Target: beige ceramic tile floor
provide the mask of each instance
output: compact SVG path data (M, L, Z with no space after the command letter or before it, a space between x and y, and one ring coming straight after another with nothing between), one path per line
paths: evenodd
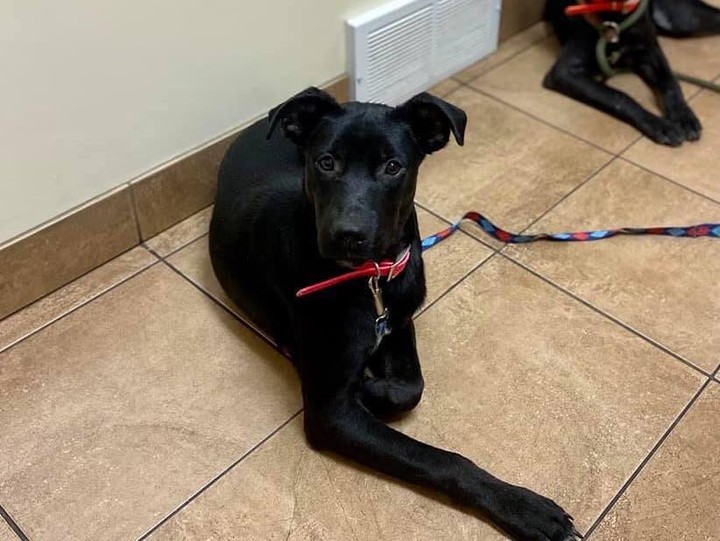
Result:
M492 527L431 497L335 457L311 451L303 440L298 381L288 362L250 328L214 281L207 254L208 208L127 253L0 322L0 541L18 539L7 520L31 540L267 540L481 540L502 538ZM504 248L470 226L426 254L429 300L417 317L418 345L428 386L420 406L395 426L430 443L460 451L499 476L550 495L575 516L579 528L596 540L720 540L720 379L720 241L704 239L621 238L593 244L542 244ZM416 193L421 232L429 235L471 208L487 214L508 229L558 230L720 221L719 163L720 97L686 87L705 128L702 141L671 150L655 146L627 127L542 89L539 83L556 47L541 25L509 41L499 52L436 89L469 113L465 148L453 146L426 161ZM720 39L668 44L672 60L707 78L720 77ZM627 78L617 84L643 96L638 83Z

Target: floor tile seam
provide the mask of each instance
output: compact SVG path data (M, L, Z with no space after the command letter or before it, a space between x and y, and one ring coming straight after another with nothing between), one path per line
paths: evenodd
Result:
M162 235L164 232L159 233L156 236L141 242L140 244L157 257L162 259L167 258L173 255L184 248L208 235L209 235L209 227L207 229L187 241L183 241L178 245L174 247L167 253L161 256L155 249L151 247L149 243L158 236ZM213 203L204 207L186 219L186 220L190 219L197 214L204 211L213 206ZM184 220L165 230L166 232L180 224L185 220Z
M23 342L49 327L71 315L76 311L99 299L123 284L162 262L159 257L157 260L137 270L100 292L88 298L57 316L49 320L18 338L1 347L0 348L0 355L19 345Z
M216 306L269 346L275 351L279 353L284 357L288 358L288 355L266 336L257 330L250 321L243 318L228 306L206 289L202 284L198 283L171 262L166 259L162 259L161 262L163 264L208 299Z
M524 53L535 46L549 38L552 34L548 34L533 41L520 49L507 58L501 61L497 64L480 73L466 82L456 78L456 75L452 76L452 79L464 85L470 85L478 79L484 76L510 61L511 60ZM531 29L533 25L532 25L521 32ZM498 51L502 45L501 43L496 51ZM472 66L468 66L467 70ZM540 24L539 22L534 24Z
M592 172L583 180L553 203L520 231L520 235L526 231L555 209L562 203L598 175L620 157L618 156L611 156L608 161L598 167L598 169ZM454 224L443 215L433 209L427 204L416 201L414 203L427 212L449 225ZM499 252L508 247L509 243L496 247L469 233L459 228L459 231L479 242L486 247L489 248L495 252Z
M642 170L652 174L684 190L702 198L715 204L720 205L720 200L717 200L710 196L694 189L659 172L655 171L644 165L643 165L624 155L621 155L617 157L623 161Z
M573 188L561 197L528 225L521 230L520 234L524 234L532 227L538 223L556 209L563 203L588 184L613 163L618 160L618 156L614 156L607 162L601 166ZM503 248L507 248L506 244Z
M414 314L413 319L416 320L437 304L473 274L480 269L499 254L499 251L495 251L489 255L478 263L464 275L450 286L439 296L427 305L422 307Z
M684 365L705 378L711 377L711 374L701 367L695 364L670 348L666 345L651 337L602 308L574 293L552 279L546 276L525 263L514 258L506 253L502 252L499 255L514 264L540 279L544 282L603 317L639 338L670 357Z
M243 453L220 472L208 481L161 519L152 526L144 533L138 537L137 541L143 541L147 539L171 519L189 505L202 494L214 485L221 479L241 464L256 451L262 447L278 433L295 419L302 413L303 408L301 408L293 414L260 440Z
M131 202L133 218L136 229L137 236L137 240L138 244L143 243L143 235L139 217L138 214L138 207L137 200L135 192L135 188L131 182L127 182L126 184L129 194L130 202Z
M524 115L524 116L551 128L555 131L566 135L578 141L591 146L597 150L601 151L607 155L615 157L619 155L619 152L612 151L605 148L576 134L569 130L553 124L546 120L507 101L484 90L461 82L462 86L513 110Z
M116 259L141 246L141 244L139 243L132 246L123 252L100 264L89 269L68 282L63 284L44 294L30 303L23 306L6 315L0 319L0 323L23 311L27 308L47 298L56 293L65 287L84 278L93 272Z
M155 255L160 258L165 259L170 257L183 249L205 237L209 236L209 231L205 231L190 239L181 243L162 256L148 245L147 243L143 243L144 248L145 246L147 250L152 250Z
M24 541L29 541L28 537L20 527L14 519L4 507L0 503L0 521L4 521L13 532L17 536L19 540Z
M585 535L585 540L589 541L594 533L602 522L612 510L618 502L631 486L663 445L668 438L674 431L700 397L711 382L712 378L707 378L701 385L669 426L638 465L605 507L593 522Z

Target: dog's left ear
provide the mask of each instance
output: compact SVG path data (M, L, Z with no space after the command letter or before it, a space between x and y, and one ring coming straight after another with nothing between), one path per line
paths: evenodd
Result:
M441 99L427 93L420 93L395 109L396 114L410 125L420 146L425 153L429 154L445 147L448 142L451 131L459 145L463 146L467 117L464 111Z
M268 115L270 125L267 136L269 140L279 122L286 137L298 145L302 145L319 121L325 115L342 113L343 109L332 96L315 87L310 87L291 98L287 101L271 110Z

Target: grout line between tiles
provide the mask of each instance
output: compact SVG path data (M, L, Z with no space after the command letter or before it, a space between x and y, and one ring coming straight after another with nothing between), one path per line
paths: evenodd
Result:
M177 514L218 481L242 462L255 451L276 435L281 430L301 414L304 408L302 408L264 437L218 474L206 483L188 498L169 513L138 538L137 541L141 541L145 540Z
M143 242L143 238L137 208L137 204L133 186L129 181L127 184L129 192L131 203L133 216L136 228L138 242L139 244Z
M206 230L205 232L190 240L185 242L178 246L174 248L165 255L160 255L155 249L148 245L146 241L141 242L141 245L157 257L161 259L165 259L170 257L191 244L203 238L210 233Z
M4 520L16 535L21 541L29 541L29 539L15 521L5 509L1 504L0 507L0 520L4 519Z
M162 263L205 296L209 298L216 305L232 318L242 324L243 326L284 357L288 358L288 355L279 348L270 338L266 336L256 328L248 321L241 317L229 307L203 288L202 286L191 279L167 260L161 259ZM156 253L148 248L154 255Z
M675 180L638 163L625 156L621 155L619 158L624 161L645 171L661 178L684 190L692 193L716 204L720 204L720 202L712 197L695 190Z
M83 278L94 271L138 247L141 243L137 243L130 247L126 250L112 257L106 261L91 268L69 281L44 294L33 301L19 308L0 318L0 323L26 309L36 303L46 298L72 283Z
M413 316L413 320L416 320L445 297L453 290L466 280L469 276L495 257L500 252L496 250L486 258L481 261L447 289L443 293L430 303L417 311ZM476 238L475 241L479 242Z
M549 38L552 34L548 34L533 41L510 56L497 64L480 73L471 79L465 82L452 75L452 79L464 85L470 85L478 79L486 75L491 72L535 46L541 42ZM531 25L520 32L527 31L535 25ZM534 24L547 24L542 21ZM501 44L496 51L499 51Z
M615 156L592 173L584 180L563 196L552 205L523 229L520 233L523 234L534 225L540 221L575 193L591 181L619 158ZM505 249L508 245L506 243L503 249Z
M584 305L600 315L601 315L675 359L705 377L711 377L710 373L689 361L680 355L654 339L648 336L609 313L578 296L561 285L548 278L524 263L513 258L505 253L498 254L512 263L529 272L543 281Z
M442 299L465 280L472 274L486 263L506 249L508 245L506 244L496 247L486 243L477 237L461 229L457 230L463 233L472 239L493 250L493 253L474 267L461 278L447 289L436 299L426 306L422 307L414 316L414 320L423 314ZM544 212L522 230L525 231L540 220L579 189L590 181L603 170L616 160L619 156L613 156L610 160L593 172L588 177L559 199ZM444 222L450 224L452 223L443 216L439 214L425 205L419 204L416 200L415 204L427 212ZM508 257L503 254L504 257Z
M561 127L552 124L545 120L506 101L483 90L462 82L461 85L483 96L523 114L543 124L569 136L575 139L585 143L611 156L617 156L618 154L608 150L595 143L585 139Z
M643 470L648 463L654 456L676 427L685 416L711 382L712 378L708 378L702 385L663 434L616 494L590 527L585 534L585 540L589 539L608 514Z
M53 324L65 318L79 309L96 300L140 274L161 262L159 259L136 271L97 294L86 299L70 309L54 318L47 321L38 327L0 348L0 354L4 353Z

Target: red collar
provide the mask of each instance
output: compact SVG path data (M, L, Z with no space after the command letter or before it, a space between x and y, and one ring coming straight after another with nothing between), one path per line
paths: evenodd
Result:
M305 287L297 291L296 297L303 297L348 281L368 277L386 277L388 282L403 272L410 258L410 247L408 247L397 257L396 261L384 260L378 263L370 261L363 264L346 273Z
M576 5L568 6L565 10L566 16L590 15L598 13L612 12L624 14L629 14L635 11L640 3L640 0L618 0L614 1L592 0L589 2L582 2Z

